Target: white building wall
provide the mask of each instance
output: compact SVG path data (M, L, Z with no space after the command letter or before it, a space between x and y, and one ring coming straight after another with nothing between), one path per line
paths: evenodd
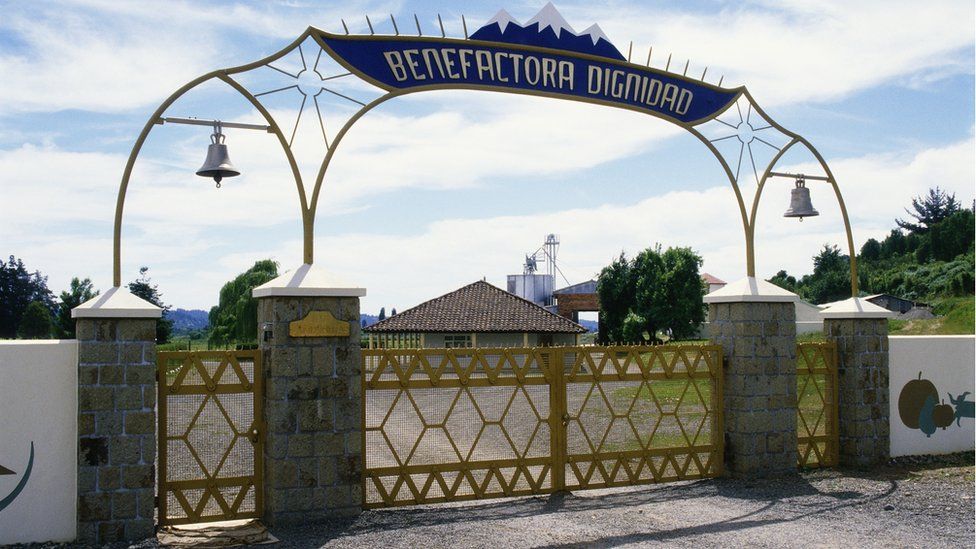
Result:
M0 341L0 465L13 471L14 475L0 475L0 541L0 545L18 543L73 540L76 534L77 468L77 342L73 340L60 341ZM33 443L33 462L29 461Z
M524 333L477 333L476 347L503 347L510 348L523 346L525 342ZM445 333L429 333L424 335L424 347L429 348L443 348ZM553 334L553 345L575 345L576 339L575 334ZM540 341L539 334L529 333L527 338L529 347L538 346Z
M942 454L974 449L974 430L973 405L976 388L976 336L889 336L891 456ZM937 405L949 405L955 411L961 412L962 416L943 429L932 424L934 410L925 408L917 395L937 394ZM952 405L950 398L960 399L963 393L968 404ZM911 424L919 423L919 428L912 428L903 421L904 414Z

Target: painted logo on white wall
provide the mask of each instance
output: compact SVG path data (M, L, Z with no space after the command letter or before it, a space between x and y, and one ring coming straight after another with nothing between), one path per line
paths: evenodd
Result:
M930 380L922 378L922 372L918 372L918 378L907 382L899 394L898 405L899 416L903 424L912 429L919 429L929 437L936 432L938 428L945 430L955 422L956 427L961 427L961 418L974 418L974 402L965 399L970 393L964 392L955 397L950 393L946 393L951 404L946 404L945 399L941 399L939 392Z
M0 512L10 505L20 494L27 484L30 477L34 462L34 445L31 441L28 460L23 473L19 480L10 492L0 500ZM16 472L0 464L0 476L12 476L16 477Z

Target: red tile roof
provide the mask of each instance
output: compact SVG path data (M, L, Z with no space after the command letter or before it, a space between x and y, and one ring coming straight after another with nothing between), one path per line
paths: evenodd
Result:
M586 333L586 328L529 301L509 293L484 281L477 281L452 292L428 301L369 326L363 331L378 333L470 333L474 332L555 333Z
M726 282L708 273L701 273L701 278L708 284L727 284Z

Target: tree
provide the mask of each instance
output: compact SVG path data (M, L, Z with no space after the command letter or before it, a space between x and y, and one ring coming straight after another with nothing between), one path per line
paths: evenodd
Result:
M394 316L398 313L397 312L395 307L391 309L391 313L390 316Z
M660 287L662 294L657 308L661 325L669 332L672 339L686 339L697 333L701 324L705 321L705 309L703 298L708 289L701 277L700 268L704 261L689 247L667 248L662 257L664 267Z
M820 253L813 258L814 270L814 275L823 275L827 273L848 268L849 257L843 255L837 245L824 244L824 246Z
M927 196L919 196L912 199L912 210L904 209L916 222L907 221L896 219L896 223L899 227L907 230L914 234L925 234L935 225L960 210L962 206L955 200L955 194L950 194L937 187L929 189Z
M886 259L903 255L906 251L907 245L905 236L899 229L893 229L881 244L881 258Z
M631 311L627 315L624 319L622 326L622 341L630 343L644 343L648 337L645 331L647 320Z
M251 268L223 285L219 294L218 305L214 306L209 313L210 335L209 342L217 344L225 344L233 342L253 342L258 335L257 318L257 301L252 295L252 290L278 276L278 264L270 259L255 262Z
M862 247L860 253L860 257L865 260L870 261L878 260L881 256L881 243L873 238L869 238Z
M657 333L662 327L661 321L664 314L662 304L663 290L664 264L659 244L652 248L648 248L639 253L634 259L630 273L631 278L630 283L634 289L634 298L629 308L639 317L644 320L644 330L652 342L658 342ZM631 340L625 338L625 342L632 343L640 342Z
M144 266L139 269L140 277L134 281L128 284L129 291L134 295L163 309L163 316L157 321L156 336L157 343L164 343L168 342L172 329L172 321L166 317L166 313L171 307L163 304L161 297L163 295L158 291L158 287L152 283L148 273L148 267Z
M602 342L618 341L639 343L649 339L653 342L659 342L658 332L665 331L677 340L695 334L706 316L702 300L707 287L700 277L701 258L689 248L670 248L662 253L659 245L641 252L629 263L623 254L600 273L597 286L601 304L600 335Z
M52 326L50 310L41 301L34 301L29 304L24 313L19 326L19 336L25 339L47 339L51 337Z
M634 289L631 283L630 273L631 265L622 252L619 257L606 267L601 270L597 282L597 291L600 303L598 339L603 345L615 342L625 341L622 331L623 323L634 300Z
M825 244L820 253L813 258L814 272L810 275L805 275L798 284L799 294L815 304L821 304L840 300L850 296L850 261L848 256L842 254L839 248L835 245Z
M933 258L940 261L951 261L958 256L972 252L974 244L974 225L976 225L976 218L973 211L968 209L963 209L951 215L932 227L930 234L930 245Z
M386 319L386 316L385 307L381 307L378 317L378 320L381 321Z
M57 313L55 330L59 338L66 339L73 339L75 336L75 322L71 315L71 310L98 295L98 291L94 289L91 280L87 278L80 280L76 276L71 280L69 289L61 292Z
M791 276L784 270L780 270L770 279L768 281L773 284L794 293L798 293L798 283L795 277Z
M55 308L53 297L47 286L47 277L41 275L39 271L29 273L22 261L11 255L6 263L0 260L0 339L16 337L19 326L23 316L32 302L38 302L51 313Z

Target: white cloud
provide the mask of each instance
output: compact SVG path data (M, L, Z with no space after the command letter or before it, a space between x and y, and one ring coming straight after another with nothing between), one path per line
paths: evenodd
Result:
M188 81L211 70L252 62L286 45L312 24L334 27L345 12L360 13L370 8L387 11L397 8L397 2L361 2L293 8L287 6L234 4L209 7L198 2L167 2L164 8L154 2L118 2L103 0L80 0L57 4L38 3L5 6L0 29L16 47L0 51L0 70L5 83L0 89L0 114L78 109L100 112L118 112L156 103ZM262 51L255 52L254 42L263 45Z
M317 221L319 227L327 226L328 216L363 209L371 196L411 188L459 190L503 177L568 173L624 157L678 131L674 126L621 111L597 111L598 107L566 102L541 111L539 98L479 94L459 99L456 108L414 116L378 111L363 119L343 145L326 180ZM227 232L231 227L265 227L282 239L300 238L300 209L291 173L275 138L262 132L228 131L230 155L244 175L226 180L220 191L194 174L205 153L206 131L185 133L194 137L173 140L173 126L153 127L129 184L123 219L123 259L128 273L141 263L151 263L154 277L167 278L167 269L173 269L173 297L198 303L214 295L229 272L223 270L211 286L191 288L175 275L187 272L179 264L208 260L204 251L213 251L228 241ZM20 205L0 219L0 234L21 246L14 253L39 257L53 282L82 272L105 273L111 261L110 241L116 194L127 155L67 151L54 145L27 145L0 152L0 191L9 203ZM295 149L300 158L311 159L305 172L308 195L324 149L315 123L309 123L299 134ZM300 258L300 253L287 254L276 248L268 253L284 260ZM273 111L280 120L294 120L295 112ZM468 111L489 113L485 121L470 117ZM103 244L79 244L90 236ZM201 284L200 269L196 269L192 281ZM594 142L594 132L603 136Z
M404 181L385 179L384 146L369 156L368 143L384 140L366 128L360 145L351 147L350 165L357 165L364 177L334 183L318 220L317 261L370 291L363 310L389 305L403 308L483 276L497 284L504 284L504 275L518 271L522 253L534 250L546 232L562 234L561 267L573 283L591 276L623 249L631 253L657 242L695 247L705 258L705 270L731 281L744 274L744 249L741 222L729 187L669 193L624 204L602 204L591 208L543 212L538 215L453 219L447 211L418 234L343 234L324 221L334 195L345 196L347 206L372 193L419 184L424 173L436 178L433 183L454 189L453 200L463 200L471 168L463 161L452 162L438 170L420 169L437 158L437 140L406 141ZM229 180L219 192L192 174L199 159L187 153L187 170L140 161L126 210L123 256L128 273L147 261L153 266L152 274L174 304L201 307L211 304L221 284L259 257L274 256L286 269L301 261L297 203L281 159L277 168L267 154L256 154L270 137L255 133L236 135L237 158L249 160L249 176ZM31 257L30 265L51 275L52 288L64 288L72 275L92 274L98 285L107 286L111 256L110 235L116 185L124 160L120 155L66 152L52 147L26 147L0 153L3 195L15 205L0 222L0 234L20 247L9 252ZM842 187L858 247L869 237L882 238L912 198L937 184L954 193L964 205L973 200L974 141L969 139L945 147L835 160L830 165ZM798 222L781 218L789 196L787 179L770 181L760 209L757 242L758 274L769 276L782 267L798 275L810 271L810 259L825 242L845 244L843 229L833 194L825 184L810 183L812 197L822 216ZM435 114L418 121L444 132L461 131L454 145L494 143L493 135L509 135L512 141L479 152L493 160L475 170L484 177L565 169L560 160L577 153L570 143L548 143L560 153L524 164L503 164L515 150L541 150L539 133L510 133L510 123L531 116L532 100L509 119L492 117L495 122L466 128L456 123L461 114ZM232 228L265 224L279 242L273 246L238 242L233 253L221 255L235 236ZM573 158L572 169L606 161L618 148L608 145L592 157ZM643 134L643 124L628 131L625 120L619 143L641 138L653 143L654 132ZM574 113L560 132L587 132L586 113ZM792 164L782 169L818 173L813 164ZM72 174L71 179L51 182L50 173ZM371 182L366 190L354 188L357 181ZM404 120L390 119L383 124L407 124ZM32 167L47 166L44 175Z
M652 244L691 246L705 258L704 270L732 282L745 274L744 241L740 218L730 188L719 187L697 192L672 192L628 205L612 204L524 216L507 216L478 219L444 219L431 223L423 233L409 236L390 234L368 235L358 234L327 235L317 246L329 252L320 262L354 283L366 286L369 292L362 308L373 312L381 306L395 306L400 310L485 276L490 282L504 286L505 275L519 272L522 253L536 249L545 233L554 232L561 234L560 261L572 284L590 278L624 248L630 255ZM890 154L838 160L831 163L851 215L856 247L871 237L880 238L894 227L894 218L903 216L903 207L934 184L955 193L964 205L973 200L974 140L970 140L913 154ZM795 274L811 272L811 259L825 242L847 247L836 199L827 185L810 184L813 200L822 215L799 222L781 217L788 201L790 184L780 180L770 183L760 208L757 236L757 274L766 278L783 268ZM811 165L795 165L786 167L814 173Z
M645 62L649 46L655 46L651 65L663 69L670 51L673 55L671 70L681 72L687 59L692 59L689 74L698 77L708 65L708 81L715 83L724 72L724 85L746 85L762 106L809 101L820 102L834 100L864 89L890 82L918 84L917 74L926 74L929 78L972 73L974 4L965 0L927 3L923 5L911 0L857 1L832 0L813 3L802 1L728 4L707 14L630 3L614 5L614 9L590 4L561 8L575 25L597 20L624 53L630 40L634 40L634 62Z

